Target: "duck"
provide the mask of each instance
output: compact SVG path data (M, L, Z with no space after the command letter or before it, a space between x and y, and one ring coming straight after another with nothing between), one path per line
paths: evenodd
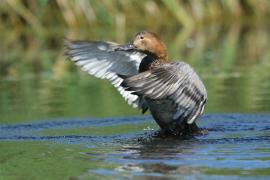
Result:
M196 121L202 114L207 100L207 92L203 82L193 68L185 62L181 61L169 61L167 49L165 44L157 34L149 31L143 31L136 34L133 39L125 44L121 44L105 41L65 40L64 44L65 48L65 54L69 60L80 66L82 70L96 77L110 81L112 85L116 88L128 104L139 109L143 113L149 110L153 118L164 133L176 136L201 133L201 129L197 126Z

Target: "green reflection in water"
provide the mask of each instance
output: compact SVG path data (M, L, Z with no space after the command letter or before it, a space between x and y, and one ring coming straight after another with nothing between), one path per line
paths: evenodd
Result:
M116 166L113 164L104 163L100 163L97 161L89 161L89 158L95 158L85 154L87 152L90 154L96 152L96 149L84 149L79 146L65 145L51 143L39 142L0 142L0 154L1 152L0 161L0 179L67 179L80 176L83 177L84 172L87 174L88 169L103 168L113 169ZM98 175L92 175L91 178L98 178ZM105 153L105 149L98 151Z
M65 62L62 50L62 38L58 37L54 46L45 43L45 48L43 41L26 36L26 49L18 42L18 48L13 48L9 51L9 55L0 57L1 72L0 85L0 122L4 123L9 122L28 121L59 117L102 117L136 115L141 113L137 110L132 108L127 105L117 91L106 81L97 79L81 72L75 65L68 61ZM231 26L221 25L213 25L197 30L188 30L184 29L174 32L170 29L165 29L167 34L160 34L168 46L169 55L172 60L179 59L184 60L192 65L202 78L206 85L208 93L208 100L206 108L206 113L217 112L243 112L247 113L262 112L269 112L270 102L270 84L269 80L270 76L270 50L269 43L270 39L267 26L232 24ZM10 44L9 38L15 34L3 38L7 46L0 46L1 52L7 52ZM98 33L92 35L92 39L98 38ZM35 46L29 46L30 39ZM105 38L111 40L114 38L109 36ZM5 32L8 34L13 32Z
M0 126L0 179L64 179L93 179L104 178L109 179L128 178L167 177L176 178L180 176L190 178L215 179L217 175L228 180L233 177L244 178L249 177L268 178L269 174L269 136L267 136L269 127L269 115L247 115L231 114L217 115L209 115L201 121L201 125L209 130L209 134L185 140L169 138L165 139L151 136L152 128L154 123L147 119L133 118L96 119L70 120L52 120L44 122L32 122L28 124L18 124L11 126Z
M119 126L115 125L103 127L102 128L98 127L85 128L67 129L46 130L41 131L37 134L42 135L58 136L65 135L90 135L94 135L107 136L112 135L127 134L131 132L141 132L146 128L151 126L151 128L156 127L156 129L158 129L157 125L154 124L152 120L151 122L149 118L149 123L145 123L139 124L135 126L132 124L128 124Z
M138 111L128 106L124 101L120 95L110 84L105 81L99 81L99 80L86 77L82 79L76 78L70 76L68 80L62 80L58 81L52 80L30 80L10 82L8 81L3 83L1 94L2 99L0 104L1 108L1 122L14 122L18 121L60 117L82 117L91 116L95 117L120 116L139 114Z

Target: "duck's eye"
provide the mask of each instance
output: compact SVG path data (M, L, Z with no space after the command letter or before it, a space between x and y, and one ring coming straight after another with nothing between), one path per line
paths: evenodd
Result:
M140 36L140 39L143 40L145 38L142 36Z

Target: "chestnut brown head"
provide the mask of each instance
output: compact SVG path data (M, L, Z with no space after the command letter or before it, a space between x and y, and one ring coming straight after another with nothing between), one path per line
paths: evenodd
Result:
M159 37L155 34L151 32L144 31L137 34L136 35L132 43L133 47L146 53L147 53L151 54L157 57L162 59L167 60L167 50L165 45Z
M118 50L138 50L143 52L153 57L163 61L167 61L167 50L165 45L159 37L154 33L146 31L144 31L136 34L133 40L125 45L119 46Z

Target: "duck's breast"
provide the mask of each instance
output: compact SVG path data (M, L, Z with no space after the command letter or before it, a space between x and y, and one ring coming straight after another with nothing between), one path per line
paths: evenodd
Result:
M173 120L174 122L173 117L176 112L176 106L171 100L167 99L154 100L152 99L146 99L147 104L151 113L155 120L162 129L168 128L172 124Z

